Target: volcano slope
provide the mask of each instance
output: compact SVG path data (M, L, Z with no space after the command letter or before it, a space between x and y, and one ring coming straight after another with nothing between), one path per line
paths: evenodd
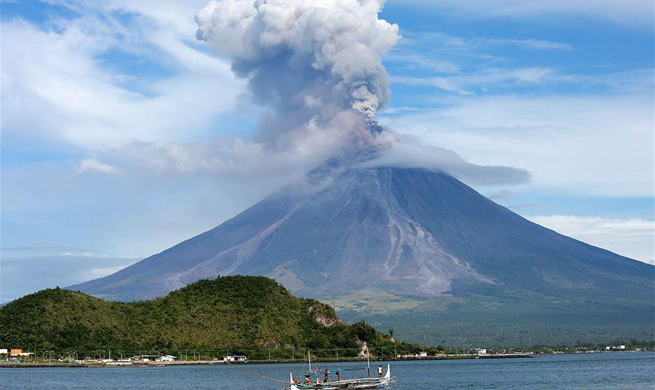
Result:
M401 338L431 344L459 344L462 340L485 345L547 344L610 340L629 337L650 338L654 333L655 267L580 242L533 223L486 198L450 175L425 169L394 168L349 169L333 179L282 190L217 227L107 277L70 287L103 298L126 301L155 298L202 278L220 275L262 275L274 278L296 294L329 301L349 320L364 318L382 329L392 326Z

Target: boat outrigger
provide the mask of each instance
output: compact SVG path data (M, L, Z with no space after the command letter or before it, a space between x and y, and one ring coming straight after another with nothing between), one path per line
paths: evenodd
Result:
M288 390L329 390L352 389L367 389L388 388L394 379L391 375L390 366L388 363L385 375L381 375L381 369L380 367L378 377L370 377L370 364L367 364L367 377L351 379L342 379L341 374L342 370L337 370L337 380L329 380L329 370L316 369L312 371L311 360L311 355L309 358L309 373L304 376L304 380L300 378L294 379L293 374L289 373L289 385Z
M307 383L297 383L297 382L290 373L290 390L329 390L352 389L370 389L385 388L389 386L393 380L390 373L390 367L388 364L386 373L384 376L377 378L360 378L321 382L319 377L315 382L311 381Z

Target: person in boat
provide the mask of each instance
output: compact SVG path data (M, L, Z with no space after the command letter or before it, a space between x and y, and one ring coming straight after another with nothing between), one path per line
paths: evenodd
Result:
M324 382L328 382L329 374L329 370L330 369L326 368L324 374Z
M336 373L337 377L337 380L340 381L341 381L341 370L337 369Z
M383 375L383 369L381 365L379 365L378 370L378 376L380 379Z
M304 384L308 385L312 383L311 378L311 374L309 374L305 375L305 377Z

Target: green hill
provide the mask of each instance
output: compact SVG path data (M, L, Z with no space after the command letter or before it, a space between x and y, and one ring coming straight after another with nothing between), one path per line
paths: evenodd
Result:
M32 350L45 350L85 352L111 349L115 351L177 351L185 349L242 352L254 357L268 350L272 351L273 357L292 358L292 351L307 348L317 351L341 348L341 357L357 355L365 341L370 348L395 347L391 337L382 334L363 322L347 325L337 317L333 308L315 300L296 298L274 280L263 277L231 276L201 280L155 300L129 303L106 301L78 292L61 289L47 289L18 299L0 308L0 346L12 348L28 348ZM403 350L418 348L402 342Z

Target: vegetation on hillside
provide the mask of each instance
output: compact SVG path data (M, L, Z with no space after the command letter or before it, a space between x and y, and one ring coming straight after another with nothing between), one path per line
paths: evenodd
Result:
M296 298L274 280L263 277L231 276L199 281L155 300L129 303L106 301L78 292L61 289L48 289L23 297L0 308L0 347L21 348L33 350L75 351L79 353L102 350L127 351L157 351L166 353L188 349L238 352L247 353L254 358L264 353L279 358L302 357L302 349L310 349L316 352L340 349L340 357L357 356L365 342L370 349L391 351L398 348L404 351L418 351L419 346L396 342L392 337L379 332L362 321L348 326L337 317L333 308L315 300Z
M647 294L633 301L621 300L617 303L588 299L585 303L586 307L593 307L596 311L590 312L581 309L579 301L519 290L508 291L496 297L470 294L464 298L455 296L419 301L412 297L408 305L415 305L407 309L384 312L371 305L357 307L346 301L346 306L338 298L327 301L338 308L347 307L337 312L344 321L364 320L369 324L380 330L393 327L398 338L427 345L440 345L450 350L460 350L464 348L515 348L527 351L535 350L537 345L555 347L561 350L565 346L572 347L583 345L614 345L619 339L623 345L632 339L647 341L655 339L655 328L653 324L653 303L646 307ZM401 297L396 297L398 307L402 304Z

